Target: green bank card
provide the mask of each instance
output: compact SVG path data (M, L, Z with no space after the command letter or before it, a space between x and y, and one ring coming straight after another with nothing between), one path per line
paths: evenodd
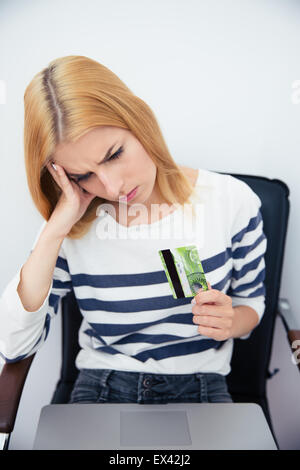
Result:
M208 287L203 269L199 256L197 248L194 244L187 246L163 250L159 250L159 254L174 298L194 297L198 293L199 289L208 290Z

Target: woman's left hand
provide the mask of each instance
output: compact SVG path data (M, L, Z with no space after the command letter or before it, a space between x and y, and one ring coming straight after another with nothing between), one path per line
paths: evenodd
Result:
M216 289L212 289L210 283L207 282L209 290L205 291L200 290L194 298L197 303L192 306L193 318L193 322L198 325L198 332L203 335L216 340L221 341L229 339L231 336L232 327L235 313L232 305L232 301L231 297Z

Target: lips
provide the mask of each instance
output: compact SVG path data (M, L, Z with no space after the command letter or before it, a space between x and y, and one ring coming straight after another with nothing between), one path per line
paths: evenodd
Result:
M138 187L134 188L131 192L128 193L126 197L127 197L127 200L129 200L134 197L134 196L136 193Z
M135 188L127 194L126 197L128 197L134 192L136 188Z

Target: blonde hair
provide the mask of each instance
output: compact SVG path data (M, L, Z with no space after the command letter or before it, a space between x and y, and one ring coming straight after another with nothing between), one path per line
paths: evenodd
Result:
M194 188L190 181L175 162L170 154L157 121L150 107L138 97L111 71L103 65L87 57L74 55L58 58L50 62L48 66L35 75L24 92L24 150L26 174L30 193L34 203L43 218L48 221L61 195L61 190L45 167L60 142L74 142L89 131L99 126L115 126L131 131L140 142L157 167L157 182L160 193L168 204L190 204ZM83 216L73 226L68 235L69 238L80 238L87 233L92 223L97 216L96 211L98 206L107 200L95 196Z

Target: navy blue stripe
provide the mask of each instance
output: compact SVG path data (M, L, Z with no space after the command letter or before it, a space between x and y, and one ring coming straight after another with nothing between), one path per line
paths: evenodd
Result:
M43 340L46 340L49 332L50 324L51 317L50 317L49 313L47 313L44 325L44 329L46 330L45 339Z
M59 301L61 297L62 296L52 293L51 293L49 297L49 306L53 307L54 312L56 315L58 311Z
M224 289L226 284L227 284L229 279L231 279L231 275L232 271L230 268L230 270L223 279L219 281L219 282L212 285L212 288L220 291L224 291L222 290Z
M123 274L119 275L117 274L111 275L107 274L103 275L91 275L83 273L79 274L71 274L73 286L85 286L105 288L119 287L142 286L164 283L168 281L164 270L160 270L162 271L157 271L145 273L129 274Z
M130 356L142 362L145 362L149 359L154 359L158 361L167 358L180 356L198 353L212 348L217 349L221 347L224 342L216 341L212 339L198 339L200 340L178 344L162 346L161 348L157 348L145 351L132 356ZM111 346L102 347L96 348L97 349L110 354L123 354Z
M27 354L21 355L16 358L12 359L9 359L4 355L0 352L0 355L6 363L13 363L18 362L22 360L27 357Z
M258 289L257 289L253 292L247 296L246 297L244 296L236 295L235 293L234 297L240 298L244 299L257 297L262 295L265 296L266 294L266 290L265 285L261 285L263 286L258 287Z
M124 344L139 343L160 344L168 342L182 339L186 339L186 337L182 336L167 334L149 334L135 333L119 340L118 341L113 343L115 345Z
M254 280L250 282L238 285L237 287L233 289L230 286L230 292L234 295L239 292L258 286L260 283L264 281L265 277L265 268L263 268L258 274Z
M115 324L107 323L109 324L99 323L89 323L95 332L98 338L108 336L117 336L127 334L129 334L154 325L166 323L176 323L180 324L195 325L192 321L193 313L186 313L184 314L174 314L162 319L159 319L155 321L149 322L140 323L120 324L119 323Z
M145 363L150 357L156 360L160 360L171 357L175 357L185 355L193 354L207 350L212 348L216 348L220 346L220 342L212 339L202 339L196 341L164 346L154 349L155 350L144 351L132 357Z
M266 296L266 290L265 285L264 285L260 287L255 291L248 296L249 297L256 297L262 295Z
M249 221L248 225L237 233L237 234L232 237L232 242L231 240L232 245L235 243L240 242L245 234L256 229L259 224L262 220L262 216L260 210L258 210L258 212L256 216L251 218Z
M58 257L56 263L56 267L57 267L67 272L69 272L69 268L67 260L59 256Z
M208 273L213 271L225 265L224 264L231 258L231 247L226 249L226 250L211 257L201 261L203 267L204 273Z
M172 295L167 296L155 297L148 298L113 301L105 301L94 298L77 299L80 310L95 311L100 310L108 312L114 312L127 313L140 312L152 310L158 310L190 304L191 298L174 299Z
M62 281L57 279L53 279L53 288L60 289L65 289L72 290L72 281Z
M264 255L262 254L255 259L248 263L243 266L239 271L235 269L232 270L232 277L236 280L238 280L242 278L246 275L251 271L256 270L259 265Z
M172 341L186 339L186 337L182 336L167 334L149 334L135 333L126 336L117 341L112 342L111 345L128 344L135 343L139 343L160 344ZM107 342L104 342L103 338L99 335L95 334L93 330L86 330L85 332L90 336L95 338L102 342L103 344L107 345ZM194 335L195 336L199 336L199 333Z
M235 259L245 258L249 253L257 247L260 243L266 239L266 237L264 233L262 232L260 236L258 238L253 244L236 248L232 253L232 258Z

